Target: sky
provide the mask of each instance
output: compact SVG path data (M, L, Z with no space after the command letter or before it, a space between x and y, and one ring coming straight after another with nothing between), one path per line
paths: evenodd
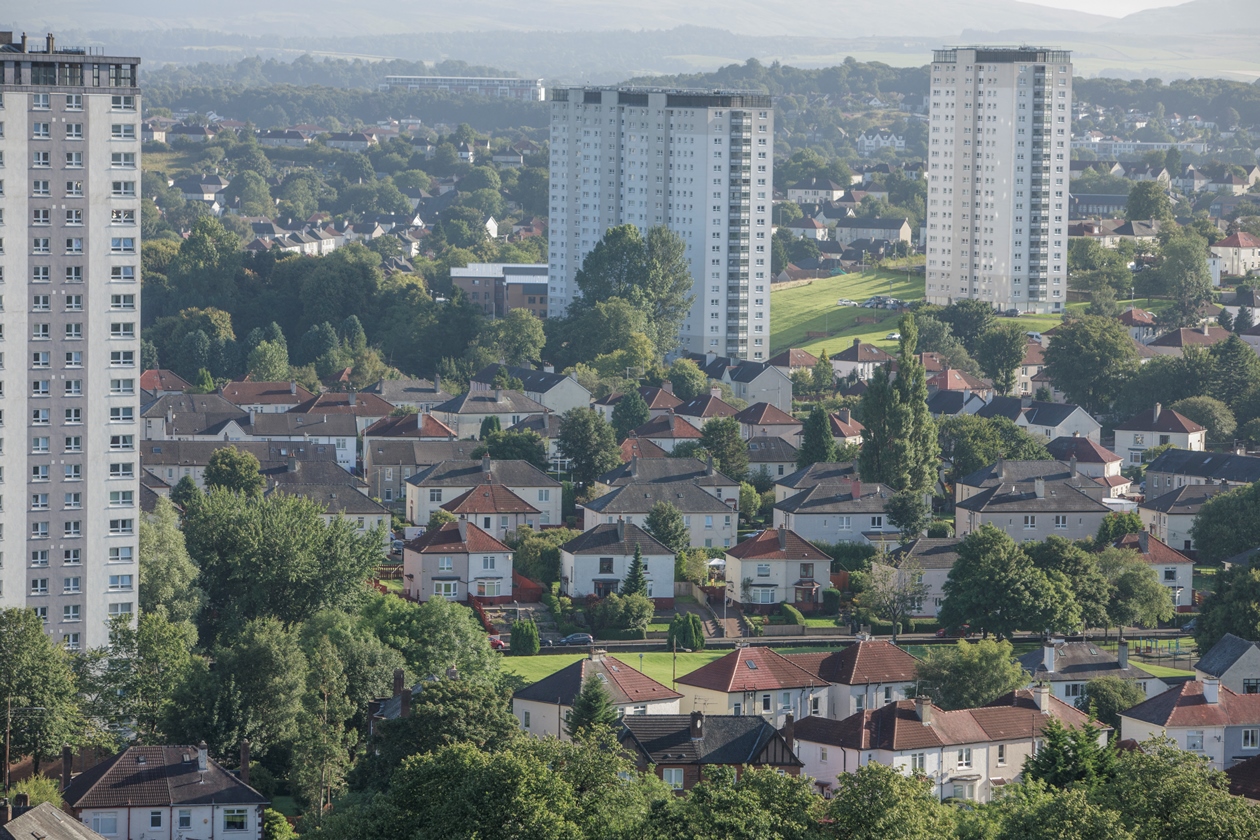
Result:
M1131 13L1147 9L1179 5L1188 0L1112 0L1104 4L1094 0L1028 0L1036 4L1056 8L1073 10L1108 16L1121 17Z

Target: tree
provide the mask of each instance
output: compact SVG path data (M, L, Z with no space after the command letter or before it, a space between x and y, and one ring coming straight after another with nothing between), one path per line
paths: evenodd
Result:
M219 488L232 492L252 496L261 492L265 483L260 471L260 462L253 453L231 446L218 449L212 454L205 469L204 478L208 490Z
M1228 633L1252 641L1260 640L1260 569L1239 564L1217 573L1217 589L1214 595L1204 601L1195 632L1195 640L1200 651L1206 651Z
M516 621L512 624L510 638L510 649L513 656L532 656L537 654L540 649L539 632L536 623L531 619L527 618Z
M59 755L63 744L80 742L90 735L78 706L78 695L69 655L64 647L56 644L44 630L41 620L31 608L0 609L0 704L15 709L11 719L11 752L14 757L31 756L36 774L44 760Z
M999 458L1018 461L1029 460L1052 460L1044 444L1004 417L985 418L964 414L951 417L943 417L938 423L938 439L941 453L952 462L949 477L954 482L986 466L996 463Z
M820 837L819 826L823 803L806 778L789 776L768 768L747 768L740 772L730 766L716 766L706 770L700 782L684 797L672 797L653 808L640 836L656 838L693 838L697 840L726 840L760 838L790 838L794 840L815 840Z
M1102 413L1111 405L1126 379L1136 371L1138 366L1132 339L1120 321L1095 316L1069 317L1057 329L1054 340L1044 351L1045 369L1055 387L1064 393L1068 401L1080 405L1092 414Z
M637 389L632 388L622 395L614 406L611 418L614 431L618 441L624 441L632 430L648 422L652 418L646 401Z
M759 512L761 505L761 496L754 485L746 481L741 483L739 494L739 507L740 513L747 522L752 522Z
M185 538L189 554L200 569L199 583L207 599L199 620L203 643L215 639L224 630L241 626L251 619L274 616L287 625L295 624L326 608L349 608L360 604L366 593L366 582L380 559L384 535L376 531L360 535L351 520L339 517L325 524L323 507L309 499L280 493L264 497L247 497L216 488L188 512L185 523Z
M699 445L714 456L722 473L737 480L741 480L748 472L748 456L747 445L741 434L739 422L733 417L716 417L707 421L703 427Z
M1095 548L1100 551L1128 534L1139 533L1145 529L1140 517L1136 512L1117 512L1108 513L1101 522L1095 540Z
M184 535L180 528L178 514L169 500L159 499L152 514L142 516L139 523L139 581L138 604L141 614L164 612L174 622L191 621L196 618L203 596L196 585L198 570L187 552Z
M1028 343L1026 332L1020 324L1012 322L1005 322L994 325L981 335L976 343L975 350L976 359L985 375L992 379L996 390L1001 394L1009 394L1013 390L1016 380L1016 372L1023 361Z
M1217 324L1227 330L1233 332L1233 318L1228 309L1222 308L1217 317Z
M1116 755L1114 747L1105 741L1099 744L1100 730L1088 724L1078 727L1066 728L1056 719L1051 719L1042 731L1042 745L1024 762L1023 773L1026 778L1041 781L1050 786L1060 788L1079 786L1087 790L1105 783L1113 775Z
M263 341L250 351L247 362L248 372L254 381L282 381L289 379L289 360L287 351L284 347L268 341Z
M993 632L999 639L1008 637L1019 629L1047 629L1070 632L1081 618L1069 591L1061 594L1065 600L1059 598L1050 579L1033 564L1011 537L991 525L987 524L963 538L958 548L958 559L951 569L943 587L944 599L938 617L942 625L956 628L966 624L987 634Z
M671 622L667 637L667 648L671 650L686 650L695 651L704 649L705 644L703 624L698 614L677 612Z
M505 364L512 366L520 366L540 358L545 344L545 336L542 321L529 310L520 308L509 309L505 315L490 322L479 337L479 343Z
M418 605L390 595L370 595L361 611L364 621L380 640L403 655L409 672L427 677L445 674L448 668L456 668L462 680L499 684L502 657L491 648L488 635L471 609L443 598L435 598Z
M677 554L687 549L690 545L691 538L680 511L672 503L663 500L655 503L649 511L645 519L644 528L648 534Z
M571 460L571 471L575 481L583 485L590 485L597 477L621 464L620 451L613 428L596 412L590 408L576 407L562 414L557 435L557 448L561 456Z
M1049 787L1041 782L1031 780L1025 783L1008 786L1001 796L982 808L961 811L959 836L969 838L1000 838L1006 840L1094 840L1101 837L1110 840L1135 840L1135 835L1126 828L1118 814L1091 801L1089 791L1077 788L1063 790Z
M646 638L646 633L654 612L653 603L645 595L639 594L620 595L612 593L597 603L587 611L593 633L599 638Z
M298 835L293 830L286 817L281 813L271 808L267 808L263 811L261 824L262 832L262 840L297 840Z
M483 420L480 426L478 437L479 440L485 440L490 434L502 431L501 424L498 415L487 415Z
M896 560L889 558L882 562L872 563L870 571L863 574L857 598L859 605L893 624L893 641L895 645L903 621L921 611L923 600L928 593L928 587L923 581L923 571L921 566L912 560Z
M496 431L483 438L481 444L472 451L471 456L475 459L488 455L495 461L521 460L531 464L541 470L546 470L548 465L546 444L538 433L532 429L523 429L518 431Z
M1234 329L1237 334L1241 335L1254 326L1254 317L1252 307L1243 305L1239 307L1238 315L1234 318Z
M621 596L634 595L647 596L647 582L644 571L641 548L636 542L634 555L626 576L620 587Z
M1036 567L1047 574L1058 573L1068 582L1082 621L1085 627L1108 626L1107 609L1110 596L1110 584L1100 571L1096 555L1087 551L1078 544L1061 537L1051 536L1041 543L1026 543L1024 550Z
M922 494L930 492L936 480L936 466L939 449L936 425L927 408L926 376L922 363L916 354L917 332L913 316L905 314L901 321L901 337L897 380L892 382L885 367L876 370L862 399L863 445L858 465L863 481L884 483L897 492L910 491Z
M1205 427L1207 431L1207 440L1211 442L1221 442L1232 441L1237 424L1233 414L1223 401L1208 396L1197 396L1179 400L1168 407ZM1253 359L1256 354L1252 351Z
M936 318L949 326L953 335L959 340L970 355L975 356L979 340L993 325L995 318L994 308L989 304L976 299L962 298L941 309Z
M954 334L950 325L930 314L921 313L916 314L916 322L920 330L919 351L936 353L945 365L951 368L961 370L973 375L980 375L980 369L967 350Z
M346 729L346 722L353 712L347 693L348 682L343 665L331 641L323 636L307 655L306 691L297 723L299 734L294 744L290 782L308 805L308 812L303 825L319 826L334 795L342 791L350 762L349 749L355 745L358 735Z
M1253 484L1211 496L1202 507L1191 528L1190 533L1197 551L1198 563L1216 564L1260 544L1260 484Z
M673 393L678 399L686 401L708 392L709 384L708 378L693 360L684 357L677 359L672 363L667 377L673 387Z
M610 694L604 686L602 681L592 674L583 681L579 694L574 700L572 710L565 724L565 732L571 738L579 740L591 735L597 735L597 729L610 728L618 721L617 709L613 706Z
M1252 348L1236 335L1230 335L1225 342L1219 342L1210 348L1209 353L1213 361L1213 377L1210 387L1210 394L1236 411L1243 403L1260 385L1260 358Z
M1010 642L985 639L972 643L960 639L954 646L935 649L917 666L917 682L921 693L931 696L936 704L946 710L973 708L985 705L1010 691L1028 685L1029 676L1013 657L1013 649Z
M899 528L903 542L909 541L921 536L931 519L931 511L921 495L911 491L907 491L893 495L884 506L891 523Z
M1162 182L1156 180L1135 182L1130 189L1125 214L1128 220L1151 220L1170 221L1173 217L1172 205L1166 188Z
M679 330L695 299L692 293L692 277L685 243L680 235L662 225L649 228L645 241L645 272L641 289L636 297L641 300L648 315L649 338L654 342L658 354L663 355L677 349Z
M810 373L812 386L814 391L822 394L835 390L835 372L824 348Z
M1110 595L1107 612L1111 623L1120 628L1131 626L1156 627L1159 622L1171 620L1174 610L1167 588L1162 585L1154 568L1142 560L1136 551L1108 547L1098 555L1099 570L1110 583Z
M645 244L636 225L626 224L607 229L604 235L586 255L575 276L574 282L580 294L580 299L587 305L614 297L630 299L635 289L643 287L647 271Z
M1120 713L1146 700L1146 693L1137 682L1113 676L1095 678L1087 682L1081 695L1077 698L1076 703L1078 708L1089 713L1095 719L1119 732L1121 724Z
M829 415L820 405L815 404L804 426L801 446L797 453L796 467L802 469L815 463L836 461L836 444L831 432Z
M26 798L28 806L32 808L46 802L51 804L59 810L63 808L63 801L60 790L61 786L59 779L37 774L13 783L11 787L11 796L16 797L23 794Z
M935 784L922 774L905 775L899 770L877 762L868 762L851 773L838 773L832 799L827 804L827 816L831 823L830 836L852 840L920 840L925 837L953 837L955 810L940 802L935 792Z
M1207 239L1188 229L1183 229L1174 233L1161 248L1162 263L1158 269L1157 277L1165 292L1173 301L1173 306L1161 316L1161 325L1171 328L1189 326L1198 322L1200 308L1212 300L1213 292L1212 282L1207 260Z

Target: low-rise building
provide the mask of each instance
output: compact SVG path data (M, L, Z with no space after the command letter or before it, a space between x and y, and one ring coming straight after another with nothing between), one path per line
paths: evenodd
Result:
M1035 437L1047 441L1060 437L1078 435L1098 442L1102 426L1083 409L1075 405L1035 400L1030 397L994 397L985 407L976 412L977 416L986 418L1005 417Z
M676 688L685 694L680 704L683 711L698 711L710 715L759 716L777 727L782 726L789 715L798 720L813 715L827 715L828 684L793 661L766 647L741 647L677 679Z
M637 389L648 407L650 419L656 419L668 413L683 403L672 392L672 384L666 381L662 387L650 386L644 386ZM617 402L622 398L623 394L615 392L605 397L594 401L592 407L606 420L611 421L613 411Z
M494 392L496 379L505 376L510 379L520 380L522 384L520 390L528 397L551 411L561 414L573 408L587 408L590 404L590 392L571 375L556 374L553 370L536 370L531 368L508 366L496 363L483 368L469 381L470 393Z
M891 642L859 637L858 641L836 652L789 654L788 659L828 684L827 718L841 720L861 712L915 697L918 692L916 688L918 659Z
M1120 713L1121 737L1141 743L1153 737L1169 738L1180 748L1204 758L1212 769L1224 770L1245 759L1255 755L1260 748L1260 694L1238 694L1221 685L1218 678L1188 681L1174 686L1163 693Z
M413 475L443 461L468 460L478 445L475 441L447 440L427 440L404 438L380 438L364 444L363 470L365 479L371 489L372 495L388 505L403 506L406 498L406 482Z
M875 345L863 343L856 337L851 346L831 357L832 368L838 378L845 378L854 373L859 380L869 380L876 369L893 361L894 357Z
M493 460L485 456L480 460L456 460L444 461L419 471L406 480L406 508L408 521L420 526L427 524L434 510L478 487L488 483L501 485L538 510L538 526L561 524L561 484L528 462L519 460Z
M729 597L740 605L745 612L768 613L775 611L780 603L788 602L802 612L813 612L822 605L822 591L830 585L830 569L831 557L787 528L766 529L728 549L725 553Z
M631 431L631 435L637 439L649 441L668 453L672 453L677 445L686 442L698 442L701 438L701 432L691 422L674 414L672 407L664 414L657 416Z
M364 434L367 429L382 420L387 419L395 407L378 396L368 393L328 391L320 394L290 409L287 413L313 415L346 415L354 417L359 434Z
M1097 498L1102 496L1105 489L1086 476L1070 475L1065 479L1055 480L1040 478L995 485L956 503L956 534L962 538L986 525L991 525L1006 533L1017 542L1040 541L1052 535L1074 540L1092 538L1111 509Z
M1260 270L1260 238L1245 231L1240 230L1211 244L1209 250L1222 259L1222 273L1227 275L1244 276Z
M747 768L772 769L785 775L800 775L801 763L792 752L787 738L763 718L719 715L694 710L690 715L630 715L622 717L619 742L631 755L640 772L652 771L678 794L689 790L705 778L706 768L727 767L733 769L737 776Z
M750 476L760 476L763 480L771 481L795 471L798 447L778 437L764 437L758 436L750 439L747 444Z
M1149 497L1140 503L1137 509L1146 531L1168 546L1180 546L1182 551L1194 551L1192 528L1203 506L1213 497L1234 488L1223 485L1195 485L1187 484L1153 498Z
M803 424L793 416L767 403L756 403L738 412L734 417L739 421L742 435L746 441L758 437L776 436L791 444L796 444L802 431Z
M441 509L460 519L466 519L476 524L489 534L501 540L522 529L538 530L539 512L537 508L501 484L494 483L492 478L441 505Z
M1124 460L1121 456L1107 449L1089 438L1076 434L1072 436L1056 438L1045 445L1047 450L1056 461L1068 463L1075 461L1078 473L1096 479L1120 476Z
M416 379L383 379L363 389L363 393L371 393L382 398L396 408L406 408L421 414L429 413L435 407L451 399L451 395L441 390L440 377L435 375L434 380Z
M1202 656L1194 667L1197 680L1217 679L1223 687L1239 695L1260 695L1260 645L1253 641L1243 639L1231 633L1227 633Z
M1147 498L1153 498L1174 488L1189 485L1215 484L1231 487L1247 486L1260 480L1260 457L1214 452L1199 452L1171 449L1162 453L1146 467Z
M444 598L449 601L467 602L471 595L488 604L510 603L512 599L513 571L513 553L510 548L474 524L464 520L445 523L406 543L403 550L403 596L409 599L422 602L432 598Z
M855 479L844 483L819 483L792 496L774 506L773 527L791 529L807 540L821 542L853 542L894 547L899 541L899 530L886 515L885 506L894 493L888 486L877 483L865 483Z
M464 267L454 267L450 269L452 285L463 292L475 306L492 318L502 318L512 309L525 309L543 320L553 313L549 308L548 264L516 264L474 263Z
M741 483L716 470L711 455L706 462L696 458L632 459L598 477L595 483L597 492L604 493L623 486L637 484L688 484L702 488L721 502L737 504Z
M1125 535L1114 543L1115 547L1137 551L1143 560L1154 569L1162 585L1168 589L1175 609L1180 612L1192 611L1195 603L1193 582L1194 572L1193 560L1169 546L1147 531Z
M512 698L512 711L524 732L538 738L556 737L562 740L570 740L566 727L576 699L587 679L597 679L608 693L610 701L620 716L678 715L681 694L654 680L633 667L601 650L592 650L589 655L532 684L516 691Z
M1126 453L1130 464L1140 464L1146 451L1157 446L1172 445L1181 450L1190 451L1205 451L1207 428L1171 409L1165 409L1157 401L1152 409L1141 412L1115 427L1117 451Z
M217 394L240 409L250 414L286 412L314 398L314 394L293 381L256 381L245 380L229 382L216 390Z
M846 246L855 241L863 239L910 242L912 237L912 229L906 218L889 218L877 217L871 218L843 217L836 220L834 228L834 238L841 244Z
M735 544L738 497L723 502L698 485L690 483L635 483L617 486L607 493L579 507L583 530L589 530L599 524L612 524L624 519L627 523L645 523L648 514L657 502L668 502L678 509L689 532L691 547L728 547Z
M740 411L713 394L707 394L695 397L682 403L674 409L674 415L687 421L701 431L710 420L727 417L736 417Z
M562 593L576 599L592 595L602 598L617 592L629 571L637 550L640 555L648 590L647 597L651 598L659 609L673 608L674 553L637 525L619 520L614 523L599 524L560 546L560 572Z
M1069 704L1075 705L1089 681L1105 677L1113 677L1134 683L1142 690L1147 698L1154 697L1168 689L1165 682L1129 662L1128 642L1121 638L1115 655L1091 642L1069 642L1059 639L1046 641L1040 651L1032 651L1019 658L1019 663L1031 676L1031 687L1041 683L1049 685L1055 697Z
M775 503L781 502L801 492L822 484L846 484L857 478L856 464L850 462L818 462L807 467L797 470L782 478L775 480Z
M492 416L498 418L501 428L508 428L530 415L544 412L546 407L523 393L514 390L495 389L479 391L469 391L435 407L432 412L437 419L456 432L458 438L479 437L482 421Z
M936 618L944 600L944 585L958 556L957 549L961 540L957 538L931 538L921 537L899 546L889 557L899 570L898 574L904 576L907 565L914 568L925 588L924 594L913 614L917 617Z

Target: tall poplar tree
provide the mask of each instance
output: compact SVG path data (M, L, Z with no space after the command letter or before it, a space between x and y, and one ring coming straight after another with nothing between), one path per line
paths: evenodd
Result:
M815 463L836 461L836 442L830 432L828 413L816 404L805 423L801 446L797 454L796 465L800 470Z
M912 315L906 314L900 321L901 336L897 379L893 382L884 368L875 372L863 397L862 414L865 425L859 471L864 481L884 483L897 492L908 491L921 494L931 490L935 482L939 450L936 425L927 408L926 372L916 353L918 332Z

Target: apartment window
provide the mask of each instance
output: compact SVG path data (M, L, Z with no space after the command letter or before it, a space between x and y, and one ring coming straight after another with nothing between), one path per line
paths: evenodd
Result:
M74 605L64 605L62 622L79 622L81 619L81 606L76 604Z
M32 83L37 84L54 84L55 80L47 80L43 73L49 69L48 65L44 64L32 65ZM50 110L50 95L46 93L38 93L31 96L31 108L34 110Z
M134 520L129 518L123 519L109 519L109 533L112 535L132 535L134 532Z
M1036 527L1036 515L1025 515L1023 518L1023 528L1026 530L1034 530Z
M64 381L64 395L68 397L75 397L82 396L82 380L78 379L70 379Z
M36 151L32 153L32 164L33 168L51 168L51 157L50 152L44 151Z
M115 95L111 97L111 108L115 111L135 111L135 99L133 95Z
M134 210L111 210L111 225L135 225L136 219Z
M243 808L225 808L223 812L223 831L238 831L243 832L247 830L248 824L247 809Z
M51 224L51 211L46 208L36 208L32 210L32 225L46 226Z
M66 182L66 187L65 191L67 197L83 197L84 193L83 182L82 180L70 180Z
M66 266L64 274L64 281L67 283L83 283L82 266Z
M135 362L134 355L134 351L128 350L111 351L110 356L110 367L134 367ZM125 326L131 327L129 334L123 334L120 328L120 334L114 336L113 331L114 326L122 327L124 325L112 325L111 330L111 337L120 338L134 338L134 325L129 324Z
M78 651L80 648L80 633L69 633L63 635L62 641L67 650L74 651Z
M32 382L32 397L45 397L49 396L50 390L49 380L36 380Z
M664 768L662 771L662 779L668 787L674 790L682 790L684 786L684 770L681 768Z
M64 420L65 424L74 425L78 425L82 424L82 408L68 408L64 410Z
M957 751L957 767L960 769L970 769L972 765L972 748L962 748Z
M31 279L33 283L46 283L50 282L50 267L45 265L38 265L32 267Z
M113 181L111 187L111 195L114 197L124 197L128 198L135 197L136 193L134 181Z
M81 464L69 464L63 466L63 478L67 481L78 481L82 479L81 469L82 470Z
M69 169L77 169L83 167L83 152L65 152L65 167Z
M82 351L68 351L65 355L65 367L68 369L73 369L82 368Z
M77 576L63 578L63 594L77 594L81 593L81 578Z
M109 506L114 507L134 507L134 492L130 490L121 490L119 491L110 491L109 498Z
M115 237L110 240L111 244L110 249L112 253L126 253L128 254L135 253L135 239L131 237Z
M80 209L67 209L65 212L65 226L83 226L83 211Z
M50 139L50 124L46 122L34 122L32 125L32 139Z
M67 436L64 440L64 451L68 453L82 452L82 440L81 436L74 435L76 436Z
M39 578L30 580L30 594L34 596L48 595L48 578Z
M120 140L134 140L136 137L136 128L134 124L111 124L111 139Z
M38 408L31 411L31 421L32 425L50 425L50 414L48 409Z
M50 239L37 237L32 240L32 253L37 254L47 254L51 253ZM45 272L44 277L45 283L47 280L47 272ZM2 240L0 240L0 246L2 246ZM0 247L0 253L4 250Z
M111 167L116 168L123 168L134 169L136 164L136 157L134 152L113 152L111 155Z
M79 492L68 492L64 494L64 508L69 510L82 509L82 494Z
M110 379L110 395L130 395L135 394L134 379L127 378L125 379Z
M135 327L134 322L113 322L110 328L110 337L116 339L135 339Z
M111 281L118 282L134 282L135 278L135 270L134 266L111 266Z
M135 311L135 294L113 294L111 297L110 309L115 310L120 310Z
M31 495L31 510L47 510L49 507L49 498L47 493L40 493Z
M45 294L37 294L32 297L32 311L41 312L50 310L50 296Z
M129 451L134 450L134 435L111 435L110 440L110 450L115 451Z
M131 563L133 559L133 549L129 546L124 546L120 547L110 547L108 557L110 563Z
M108 576L108 591L130 591L133 587L133 575L129 574L119 574Z
M50 467L47 465L32 465L31 470L31 481L36 482L45 482L49 480L49 473Z
M82 340L82 323L67 323L64 328L64 338L67 340Z
M77 255L83 253L83 238L72 238L74 237L65 239L65 253L69 255Z
M66 140L79 140L83 139L83 123L66 123Z
M48 552L45 548L40 550L31 551L31 565L34 567L46 567L48 564Z

